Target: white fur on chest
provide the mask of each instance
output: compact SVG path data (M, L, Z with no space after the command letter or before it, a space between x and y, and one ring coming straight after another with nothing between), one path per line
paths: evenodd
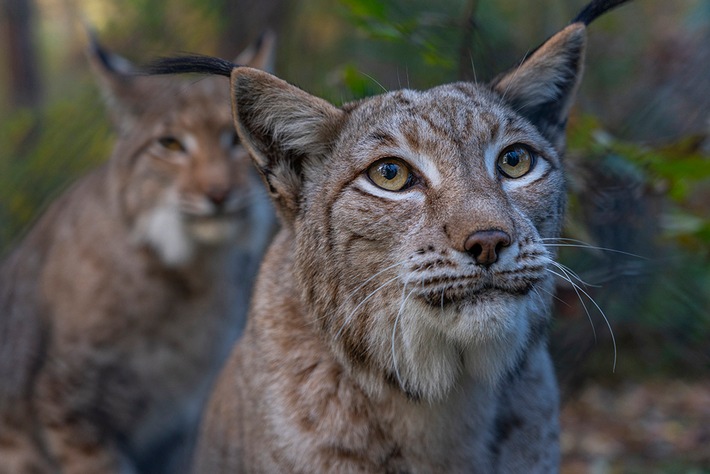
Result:
M136 242L149 245L159 256L162 262L167 266L175 267L187 263L192 259L195 249L195 243L187 234L184 219L177 207L169 204L163 204L152 209L139 217L133 232L133 237Z
M489 298L484 302L462 304L436 308L416 299L409 299L403 302L394 325L384 316L371 319L377 327L368 332L368 344L383 354L388 354L394 368L397 381L405 391L411 392L430 400L441 400L456 388L462 377L473 377L478 383L490 387L496 386L500 380L519 360L526 347L530 331L531 319L538 318L542 307L528 295L515 297L511 296Z

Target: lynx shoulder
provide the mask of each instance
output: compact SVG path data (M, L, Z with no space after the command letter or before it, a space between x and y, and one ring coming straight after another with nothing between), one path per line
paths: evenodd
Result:
M541 45L516 68L485 84L453 83L422 91L400 89L338 108L269 74L216 59L198 62L183 57L156 63L153 72L202 71L230 76L236 128L263 176L282 221L282 228L267 253L259 275L247 327L220 376L202 424L195 473L242 472L557 472L559 464L558 390L545 341L553 289L554 251L545 241L559 237L565 206L564 127L581 75L588 22L623 1L595 0L570 24Z
M87 175L54 202L0 268L0 458L0 472L43 472L161 472L182 471L195 437L195 429L207 391L242 324L253 274L271 233L272 209L232 124L227 81L223 78L181 80L134 75L128 62L94 45L89 56L112 113L118 134L112 157L100 168ZM268 65L274 41L269 35L237 60L260 69Z

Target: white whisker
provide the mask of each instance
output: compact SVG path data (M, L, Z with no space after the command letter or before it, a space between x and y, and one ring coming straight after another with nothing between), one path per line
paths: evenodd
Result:
M552 274L557 276L567 281L572 285L576 292L578 291L585 295L589 300L595 306L602 316L609 330L613 345L614 352L613 367L613 371L615 372L617 361L617 347L613 330L609 321L604 312L601 308L591 296L583 289L578 285L571 280L568 276L564 276L548 268L546 270ZM580 301L584 305L580 296ZM585 310L586 312L586 305Z
M477 85L476 69L475 67L472 53L469 50L469 54L471 65L474 78L474 83L476 83Z
M567 275L573 278L581 284L588 287L595 287L599 288L601 285L595 285L588 283L583 280L572 270L568 267L551 259L547 262L553 265Z
M405 285L403 287L402 298L402 302L394 322L393 327L391 339L391 348L394 370L395 368L395 374L399 384L402 390L406 391L405 386L400 374L397 362L396 351L396 330L399 319L401 316L405 306L406 302L411 295L416 289L416 287L409 292L405 298L404 295L408 282L405 282Z
M559 276L565 280L570 283L582 306L587 317L593 332L594 341L597 342L597 335L595 326L590 313L579 292L576 285L571 281L569 277L564 270L560 268L564 275L564 277L548 269L549 272Z
M368 74L364 72L359 72L377 84L385 93L390 92L384 86L373 77Z
M649 260L649 258L636 254L619 250L591 245L581 240L564 238L555 239L551 238L541 238L542 245L546 247L561 247L582 248L620 254L645 260ZM561 243L548 242L547 241L553 241L553 240Z
M543 297L540 293L541 290L552 298L565 305L569 307L571 306L571 305L554 294L554 293L547 290L543 288L535 286L534 285L531 289L534 291L540 300L540 302L544 304L546 303Z
M383 273L395 267L404 265L408 262L404 261L402 262L398 262L386 267L374 274L370 277L364 281L349 294L346 298L347 301L351 298L361 289L368 283Z
M535 294L537 298L540 302L544 304L545 302L542 296L539 292L537 288L534 286L530 288Z
M408 262L405 261L392 264L379 271L368 278L352 291L345 299L345 302L349 300L361 289L374 279L383 273L395 267L404 265ZM340 336L344 327L349 321L349 319L353 314L362 304L385 286L398 278L397 275L383 284L366 297L363 301L361 301L355 309L348 316L344 321L343 325L337 333L336 338ZM329 315L324 315L324 316L317 318L310 323L311 324L329 317Z
M363 299L348 315L344 320L343 323L338 331L335 336L337 340L346 326L350 321L352 317L362 305L366 302L372 297L386 286L400 278L397 274L396 276L388 280L384 283L378 287Z
M509 82L501 97L504 101L508 92L514 81L513 81L521 69L522 66L527 59L530 51L528 50L529 51L525 54L513 73Z

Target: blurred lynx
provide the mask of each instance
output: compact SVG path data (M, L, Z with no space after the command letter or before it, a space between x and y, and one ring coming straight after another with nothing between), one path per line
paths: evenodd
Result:
M621 1L593 1L574 22L549 39L515 69L496 78L491 84L453 83L425 91L401 90L336 107L268 74L217 59L174 58L155 63L153 73L200 71L231 76L235 122L240 136L261 171L284 224L266 255L257 283L246 331L224 368L208 406L198 445L195 473L274 472L324 473L556 472L559 464L557 387L546 345L555 263L549 240L559 237L565 205L563 162L565 123L581 74L588 22Z
M0 269L0 473L53 472L88 473L184 471L195 436L201 408L213 380L242 324L252 277L271 232L272 211L247 154L234 131L226 78L181 81L128 74L130 63L95 46L90 56L117 124L118 138L111 159L56 199ZM268 67L274 40L269 36L237 59L256 68Z

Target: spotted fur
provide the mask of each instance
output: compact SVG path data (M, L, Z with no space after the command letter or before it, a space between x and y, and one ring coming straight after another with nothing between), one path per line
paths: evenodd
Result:
M132 75L129 63L95 46L90 56L116 123L118 136L112 158L78 182L54 202L0 268L0 473L86 473L183 472L191 451L201 408L213 379L242 325L252 278L271 231L272 211L247 154L235 136L229 103L228 84L224 78L178 80ZM251 51L240 59L255 67L265 66L274 40L268 39L259 51Z

